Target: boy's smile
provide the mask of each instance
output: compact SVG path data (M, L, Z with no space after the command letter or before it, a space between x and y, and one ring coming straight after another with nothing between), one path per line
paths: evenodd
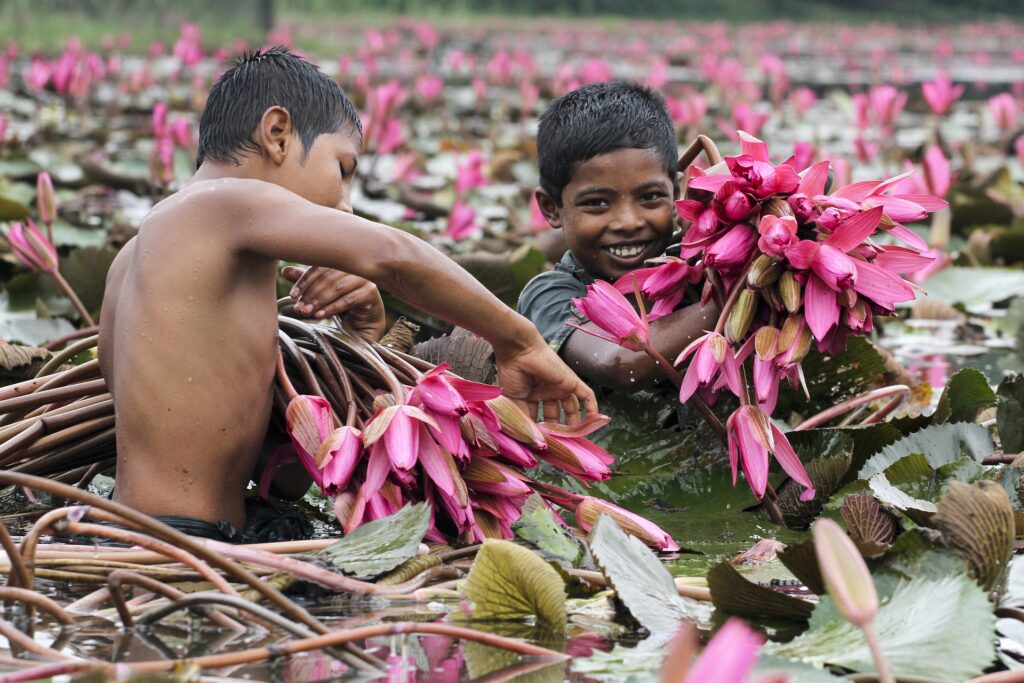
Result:
M562 191L562 207L558 207L544 191L538 191L538 203L553 228L564 228L567 245L581 266L592 276L612 281L641 266L645 260L661 255L668 245L674 226L676 186L673 179L667 175L658 152L651 149L624 148L594 157L577 165L571 180Z

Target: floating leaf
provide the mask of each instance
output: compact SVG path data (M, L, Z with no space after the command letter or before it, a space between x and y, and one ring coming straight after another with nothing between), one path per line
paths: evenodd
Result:
M29 345L39 345L51 340L67 335L75 331L75 327L67 320L63 318L40 319L36 318L7 318L0 320L0 339L19 342Z
M1004 453L1018 453L1024 451L1024 375L1014 373L1002 379L997 390L998 399L997 416L997 424L1000 440Z
M869 557L880 554L891 545L899 529L899 518L884 508L874 496L866 492L849 496L845 499L840 512L843 519L846 523L849 535L864 556Z
M567 619L565 604L566 597L563 582L556 571L536 553L509 541L486 540L476 557L466 583L466 596L472 604L474 619L519 621L534 617L537 624L553 632L563 633Z
M9 371L47 359L52 355L48 350L32 346L14 345L0 342L0 367L5 371Z
M708 604L679 596L673 577L652 551L640 540L623 532L613 520L601 514L594 526L589 543L594 558L619 598L636 620L656 638L668 639L675 634L681 620L707 621L711 615Z
M948 494L939 502L938 512L933 518L934 525L942 534L945 545L956 555L966 561L970 569L970 574L985 590L991 590L1003 574L1013 550L1014 532L1014 522L1013 509L1004 491L997 483L990 481L980 481L972 486L952 481Z
M929 277L922 285L928 296L950 303L960 303L970 309L985 309L994 303L1024 295L1024 271L1017 269L986 267L981 268L952 266L944 269Z
M8 195L4 194L0 194L0 221L20 221L30 216L30 212L27 205Z
M932 418L932 423L974 422L981 411L997 404L997 397L989 385L986 377L976 368L963 368L950 378L940 399Z
M917 578L939 579L958 574L966 575L969 567L963 560L952 553L942 544L938 533L930 529L919 527L900 534L892 545L881 558L871 561L877 585L884 576L894 577L902 581Z
M825 592L825 587L816 556L813 539L809 539L801 543L791 545L778 554L778 558L786 568L812 592L822 596Z
M511 526L517 537L529 543L544 555L567 566L578 567L583 558L583 549L572 533L555 519L555 514L543 501L538 494L532 494L523 505L521 517Z
M994 659L993 634L995 618L985 592L967 577L958 575L937 579L915 579L897 586L890 599L883 605L874 621L874 628L882 650L895 676L917 676L958 683L979 675ZM824 625L813 628L789 643L767 645L765 651L773 655L795 659L819 666L838 666L858 672L875 671L874 662L862 635L856 626L837 618Z
M851 461L854 445L853 439L843 431L826 429L789 432L790 441L801 460L806 463L805 468L817 493L813 500L804 502L798 499L804 488L789 478L778 490L778 504L787 525L792 528L806 529L819 514L826 500L838 487L839 483L846 474Z
M923 454L916 453L904 457L892 465L883 473L873 475L868 481L868 486L880 502L899 510L919 524L928 524L932 513L938 510L936 503L946 492L951 483L973 481L983 474L981 466L968 457L933 469Z
M404 507L392 515L364 524L348 535L324 549L320 555L340 571L361 578L371 578L390 571L415 555L429 525L430 511L428 504L422 503Z
M720 562L708 572L707 579L713 602L716 608L739 616L752 617L777 618L800 621L809 619L814 608L811 603L755 584L745 579L729 562Z
M873 475L883 471L902 457L915 453L924 454L929 464L935 468L954 462L963 457L969 457L978 462L992 453L995 448L987 429L978 424L958 423L930 426L913 433L887 446L872 457L859 472L858 479L868 479Z

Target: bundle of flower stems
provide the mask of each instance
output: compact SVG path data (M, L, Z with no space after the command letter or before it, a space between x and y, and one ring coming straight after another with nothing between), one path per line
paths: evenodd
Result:
M347 333L342 326L314 325L281 315L279 321L280 353L273 419L285 427L292 443L277 450L260 483L265 494L276 465L298 458L323 492L332 499L339 524L348 532L367 521L390 515L409 502L428 501L433 515L428 540L470 543L489 538L510 538L526 497L537 492L549 503L574 512L579 526L588 531L600 513L608 514L653 546L667 551L679 548L667 534L645 520L610 504L535 480L527 472L543 461L585 483L609 478L613 457L585 437L609 421L605 416L591 414L579 425L537 424L495 386L468 381L416 357ZM94 352L96 336L74 341L51 358L34 379L0 389L0 469L43 476L84 487L96 474L114 465L116 453L113 402L94 357L70 368L66 362Z

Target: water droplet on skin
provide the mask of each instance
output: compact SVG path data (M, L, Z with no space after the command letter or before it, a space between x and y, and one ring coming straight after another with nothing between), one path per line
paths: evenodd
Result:
M190 295L188 298L189 301L194 301L194 296Z
M188 383L192 383L193 382L193 378L192 377L188 377L187 380Z

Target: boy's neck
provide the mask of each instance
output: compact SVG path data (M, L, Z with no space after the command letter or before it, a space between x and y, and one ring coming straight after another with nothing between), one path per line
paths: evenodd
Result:
M267 180L258 165L247 158L239 164L234 164L205 160L193 175L189 182L196 182L228 178L237 179L246 179Z

